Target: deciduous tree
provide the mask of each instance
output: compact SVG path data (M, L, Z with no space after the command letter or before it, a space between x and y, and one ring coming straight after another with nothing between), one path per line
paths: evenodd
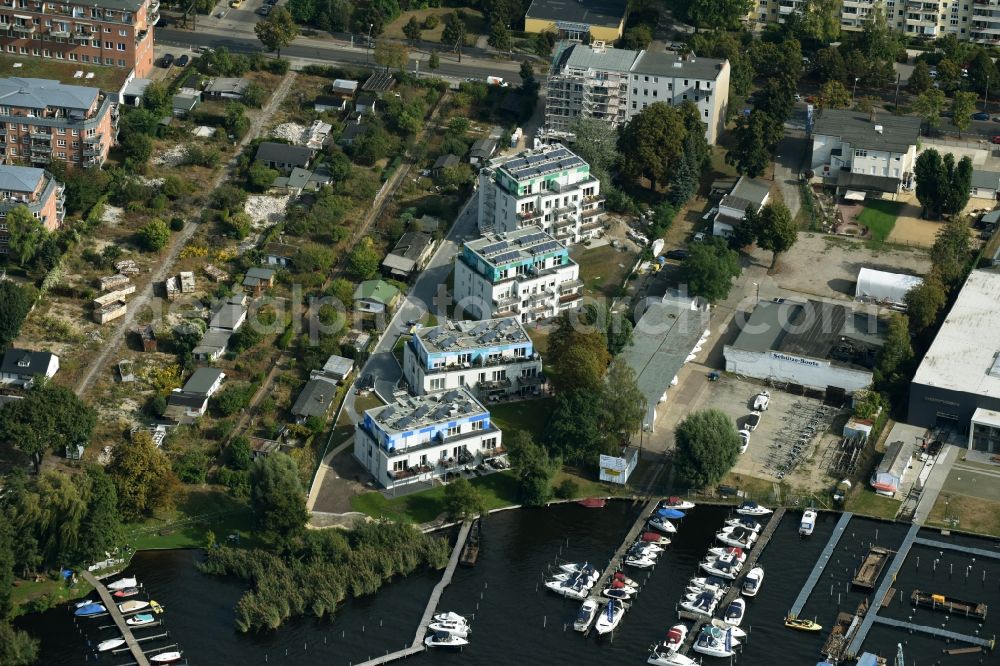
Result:
M297 465L293 459L279 451L257 460L251 468L251 503L258 526L266 540L282 548L287 547L291 541L302 534L308 518L305 501L305 492L302 486Z
M622 356L614 359L608 369L605 381L603 396L605 426L608 432L613 434L619 444L626 445L633 434L642 427L647 407L646 399L638 387L635 372Z
M551 485L552 479L561 466L561 460L557 457L553 458L543 447L535 443L530 434L520 430L512 430L505 433L504 444L508 451L508 458L518 483L518 500L525 506L540 506L550 499L552 492Z
M381 257L370 237L365 237L357 244L348 257L348 270L351 276L359 280L366 280L373 277L377 272L381 261Z
M933 326L947 299L947 293L943 284L938 276L932 273L920 284L908 291L904 298L907 308L907 313L911 330L916 335Z
M28 208L23 205L19 205L8 211L6 219L8 230L8 240L9 248L17 258L18 262L23 265L29 264L41 248L48 234L41 222L33 216Z
M930 69L926 61L920 60L915 65L907 82L907 86L911 93L919 95L932 88L933 81L930 75Z
M696 26L719 30L729 29L734 30L739 28L742 20L751 10L754 4L749 0L700 0L689 5L687 9L688 16Z
M124 541L117 491L113 481L103 469L97 466L92 466L87 468L87 478L89 482L89 491L87 497L86 515L80 527L79 548L79 556L89 563L104 560L104 554L121 545Z
M845 109L851 106L851 94L843 84L839 81L828 81L822 86L818 100L818 104L819 108Z
M906 315L897 314L893 316L889 323L884 341L873 374L875 385L880 390L892 392L905 389L914 355L911 343L908 319Z
M734 132L734 145L726 156L726 162L734 166L740 174L753 178L763 175L771 161L769 128L773 121L763 111L753 110L748 118L741 118Z
M19 333L24 320L30 311L34 301L34 293L30 286L22 286L11 280L0 281L0 349L6 349Z
M732 280L740 274L741 270L739 255L728 247L721 238L713 237L701 243L695 243L690 246L688 255L681 267L681 282L686 285L689 293L694 296L698 296L712 303L725 299L728 295L732 285Z
M758 228L757 239L757 245L762 249L772 251L772 268L775 264L778 256L792 247L797 239L797 229L788 208L782 202L772 202L765 206L761 212L761 220Z
M445 486L444 493L444 506L449 519L454 520L470 519L486 513L486 501L482 492L463 477L461 477Z
M636 180L646 177L650 182L651 188L655 190L658 184L665 183L683 155L684 140L687 133L680 110L660 102L648 106L630 120L620 133L618 149L622 159L621 164L623 175Z
M37 472L44 454L49 451L64 452L67 447L86 446L96 423L96 413L70 389L41 379L23 399L5 404L0 409L0 441L7 441L31 457Z
M734 465L739 455L740 440L732 419L720 410L708 409L689 414L677 427L675 435L676 447L675 460L675 468L680 476L695 488L701 488L717 483Z
M298 27L288 9L277 5L266 18L256 23L254 27L254 32L267 51L276 52L280 59L281 49L290 45L298 34Z
M975 52L967 67L968 71L968 82L971 90L978 94L986 94L987 88L1000 89L1000 74L989 52L985 49L980 47Z
M150 515L156 510L170 506L178 482L167 458L154 444L148 431L137 431L130 440L119 443L113 448L108 471L116 487L119 501L119 508L122 518L127 521L134 521L145 515Z
M374 56L375 62L387 68L396 68L401 70L405 67L408 57L408 52L403 44L384 38L382 38L376 41L374 52Z
M163 249L169 241L170 235L170 230L166 223L160 219L154 219L142 227L139 232L139 241L143 248L152 252L157 252Z
M971 257L971 236L968 221L963 217L956 217L940 230L931 249L931 259L935 270L947 288L955 288L964 279Z
M959 131L959 135L968 128L971 123L971 115L976 112L975 106L977 99L977 94L970 92L956 92L954 96L951 109L953 114L952 122Z

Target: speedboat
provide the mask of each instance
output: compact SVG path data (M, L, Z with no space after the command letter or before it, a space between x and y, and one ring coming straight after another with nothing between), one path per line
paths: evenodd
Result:
M714 547L709 549L709 553L717 557L721 557L727 555L731 555L737 561L741 563L746 560L746 553L741 547Z
M106 585L106 588L111 591L115 591L135 587L137 587L137 579L133 577L131 578L124 578Z
M817 513L813 508L809 508L804 511L799 528L799 534L803 536L810 536L814 530L817 518Z
M607 588L601 593L606 597L613 599L624 600L630 600L635 594L637 590L634 588L626 586L621 588Z
M595 617L599 608L598 602L592 599L587 599L582 604L574 622L574 629L579 632L586 632L589 628Z
M646 557L655 560L659 555L661 551L653 549L643 544L634 544L627 552L627 556L642 557Z
M572 581L566 581L550 580L545 582L546 587L556 593L566 597L581 600L587 597L589 593L589 586L581 585Z
M726 556L718 558L711 557L701 562L699 566L709 574L730 580L735 580L741 568L741 564L730 557Z
M757 534L745 531L741 528L725 528L733 531L721 531L716 534L716 539L727 546L749 549L756 540Z
M575 573L563 572L554 574L549 578L552 580L559 580L563 581L576 580L592 584L597 581L601 573L595 570L588 574L583 572L579 573Z
M425 646L432 648L455 648L464 646L468 644L468 640L459 636L445 632L436 632L425 638L424 642Z
M172 663L181 659L181 653L177 651L170 651L149 657L149 661L160 664L167 663Z
M656 564L656 559L645 555L628 555L625 560L626 565L642 569L649 568Z
M665 643L665 647L669 650L674 651L678 650L683 644L689 630L686 624L681 623L674 626L668 631Z
M748 501L743 503L736 509L736 513L745 516L764 516L772 513L772 510L762 506L752 501Z
M429 623L428 628L435 633L442 632L454 635L463 638L467 638L472 629L466 622L458 622L440 621Z
M717 628L730 631L734 638L741 639L746 637L746 632L739 627L735 627L729 624L724 620L716 618L711 619L711 625Z
M696 505L692 502L688 501L676 496L671 496L660 504L660 508L667 508L681 510L689 510L695 508Z
M618 626L627 608L627 606L620 600L611 599L600 613L595 624L595 629L599 635L610 633Z
M744 516L743 517L735 518L726 520L724 524L728 527L741 527L751 532L758 533L761 531L762 527L760 523L752 518Z
M653 516L648 521L648 525L652 528L670 534L676 533L677 529L670 521L665 518L658 516Z
M559 565L559 567L563 572L574 573L587 573L596 572L596 568L588 563L567 563Z
M739 641L735 639L730 631L725 631L713 626L705 626L702 630L694 644L693 649L697 652L711 656L720 657L731 657L734 653L734 648L739 645Z
M653 543L638 541L635 545L642 549L645 552L650 553L654 553L658 554L664 552L665 548L662 546Z
M78 608L74 611L74 615L80 617L88 617L102 614L107 612L105 607L101 604L97 603L91 603Z
M103 641L97 645L97 650L100 652L108 651L121 646L125 644L126 640L123 638L115 638Z
M91 599L86 599L75 603L75 608L81 608L88 605L99 603Z
M436 622L454 622L467 624L466 618L456 613L448 611L450 612L438 613L431 618Z
M138 627L151 624L155 621L154 615L150 614L139 614L125 620L128 626Z
M638 588L638 584L632 579L627 577L624 573L620 572L616 572L613 576L613 581L619 581L625 585L634 587Z
M125 598L133 596L139 594L139 588L126 588L126 589L115 591L113 594L114 597L119 598Z
M727 588L729 584L728 581L719 577L711 576L706 577L697 577L690 579L688 585L692 587L696 587L700 589L705 589L718 590Z
M655 646L646 662L655 666L697 666L698 662L691 658L676 651L672 651L663 646Z
M640 540L645 543L650 543L662 546L666 546L671 543L671 539L657 532L648 531L643 533Z
M814 621L806 619L802 619L791 616L788 616L783 620L786 627L804 631L820 631L823 627Z
M154 600L150 600L149 605L150 603L150 608L154 613L161 614L165 611L163 608L158 602Z
M149 602L137 600L131 600L118 605L118 609L123 613L128 613L144 609L149 606Z
M583 507L588 508L603 508L606 506L607 500L603 498L583 498L585 499L578 500L577 504Z
M714 592L706 591L698 594L694 600L685 600L679 604L681 608L692 613L709 616L713 614L719 599Z
M654 515L673 520L679 520L685 517L685 512L675 508L660 508L654 512Z
M753 597L757 595L764 577L764 571L762 567L753 567L748 573L743 581L742 590L742 595L746 597Z
M746 604L745 600L741 598L734 599L726 609L724 618L726 623L738 627L742 623L746 610Z

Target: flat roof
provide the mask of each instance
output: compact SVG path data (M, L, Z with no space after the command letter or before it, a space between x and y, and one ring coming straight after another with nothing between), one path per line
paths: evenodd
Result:
M570 68L580 70L594 70L625 73L630 70L639 52L627 49L603 48L596 49L589 45L575 44L561 54L556 69Z
M383 430L388 433L394 433L417 430L433 424L445 423L464 417L479 414L488 414L487 410L465 386L461 388L418 396L403 396L390 404L370 409L365 412Z
M34 192L37 188L40 181L45 177L45 173L44 169L10 165L0 165L0 191L21 192Z
M584 160L558 142L535 150L524 151L512 157L499 158L490 162L492 166L517 181L532 179L587 165Z
M626 0L532 0L525 16L532 19L550 20L557 23L575 23L611 27L619 27L623 21L626 13Z
M200 395L207 395L209 391L216 382L226 374L224 372L215 368L202 367L195 370L193 374L184 385L182 390L186 393Z
M530 339L520 322L514 317L502 317L478 321L450 320L442 325L425 328L418 328L414 334L417 338L430 353L447 352L456 352L508 343L528 342Z
M703 80L715 80L724 67L726 60L685 55L679 55L675 53L655 52L642 50L631 67L631 72L637 74L647 74L674 78L681 77L687 77Z
M914 376L913 383L984 396L1000 397L1000 333L1000 307L1000 273L983 270L974 270L970 274Z
M509 232L488 234L479 239L468 242L464 245L489 264L493 266L498 266L565 249L564 245L536 226L529 226Z
M989 425L995 427L1000 428L1000 411L991 410L983 408L977 408L974 413L971 422L980 424Z
M622 351L622 356L636 374L638 387L645 397L648 405L646 420L646 425L652 428L655 417L655 408L692 351L709 327L710 317L708 310L693 307L692 303L670 300L651 305L637 322L633 334L633 344Z
M879 323L876 317L866 312L856 311L842 305L811 300L804 302L777 299L759 302L743 325L740 333L730 347L737 350L760 353L772 351L831 361L839 365L871 369L874 365L878 349L882 346Z
M0 79L0 105L20 108L42 109L48 107L54 107L87 110L95 103L100 94L99 88L63 84L58 81L45 79L11 77Z
M875 117L874 122L868 113L834 109L825 109L817 115L812 134L838 137L853 148L904 153L917 144L922 121L919 117L883 114ZM875 127L882 127L881 131L877 131Z

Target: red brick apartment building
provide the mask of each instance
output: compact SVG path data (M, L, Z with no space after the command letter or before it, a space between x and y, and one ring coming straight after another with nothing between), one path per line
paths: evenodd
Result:
M153 68L153 27L159 19L160 0L58 0L54 2L39 0L0 0L0 47L6 55L46 58L80 64L84 70L87 64L118 67L134 71L136 77L147 77Z
M71 167L101 166L107 157L110 147L116 140L119 113L116 102L96 88L68 85L51 80L10 77L0 80L0 164L17 164L43 168L54 160L61 160Z
M26 206L35 218L39 220L48 231L54 231L60 227L65 216L64 203L65 197L63 184L55 180L52 174L42 169L8 165L0 165L0 256L8 253L9 237L6 218L9 211L19 206Z

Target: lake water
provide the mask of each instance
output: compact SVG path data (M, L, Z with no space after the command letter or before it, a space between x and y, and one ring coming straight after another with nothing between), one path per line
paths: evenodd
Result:
M476 568L459 568L438 609L464 613L472 622L471 644L460 653L427 652L405 662L419 664L644 664L650 645L663 637L676 620L676 603L729 512L723 507L700 507L690 513L654 570L629 572L643 588L612 639L584 638L570 626L579 604L554 595L540 586L546 569L556 558L605 564L636 516L637 505L614 501L601 511L570 505L502 512L489 517L483 532L483 550ZM233 607L245 589L241 582L202 575L193 568L198 555L194 550L138 553L128 573L138 576L151 596L165 606L165 627L191 664L288 664L346 666L409 645L438 572L426 572L392 582L372 597L347 603L332 620L299 619L265 635L243 635L233 628ZM914 546L895 583L896 597L880 614L921 624L945 625L954 632L1000 635L1000 560L975 561L957 552L941 552ZM809 666L816 664L827 631L811 634L787 630L781 622L831 534L838 515L821 514L813 537L801 540L797 533L799 515L788 513L758 562L767 571L761 593L750 601L744 625L750 638L735 663L759 666L782 664ZM908 526L854 519L802 614L830 627L839 609L853 611L864 595L847 587L854 570L872 542L896 550ZM66 608L22 618L18 624L42 639L41 663L75 665L95 662L86 645L111 637L115 630L96 630L110 620L74 620ZM996 655L944 655L945 642L876 625L864 648L891 658L901 642L909 664L997 664ZM925 609L914 611L907 601L914 587L993 605L985 625ZM965 538L964 542L999 553L995 542ZM131 659L103 655L99 663L122 664ZM704 657L705 664L727 661Z

